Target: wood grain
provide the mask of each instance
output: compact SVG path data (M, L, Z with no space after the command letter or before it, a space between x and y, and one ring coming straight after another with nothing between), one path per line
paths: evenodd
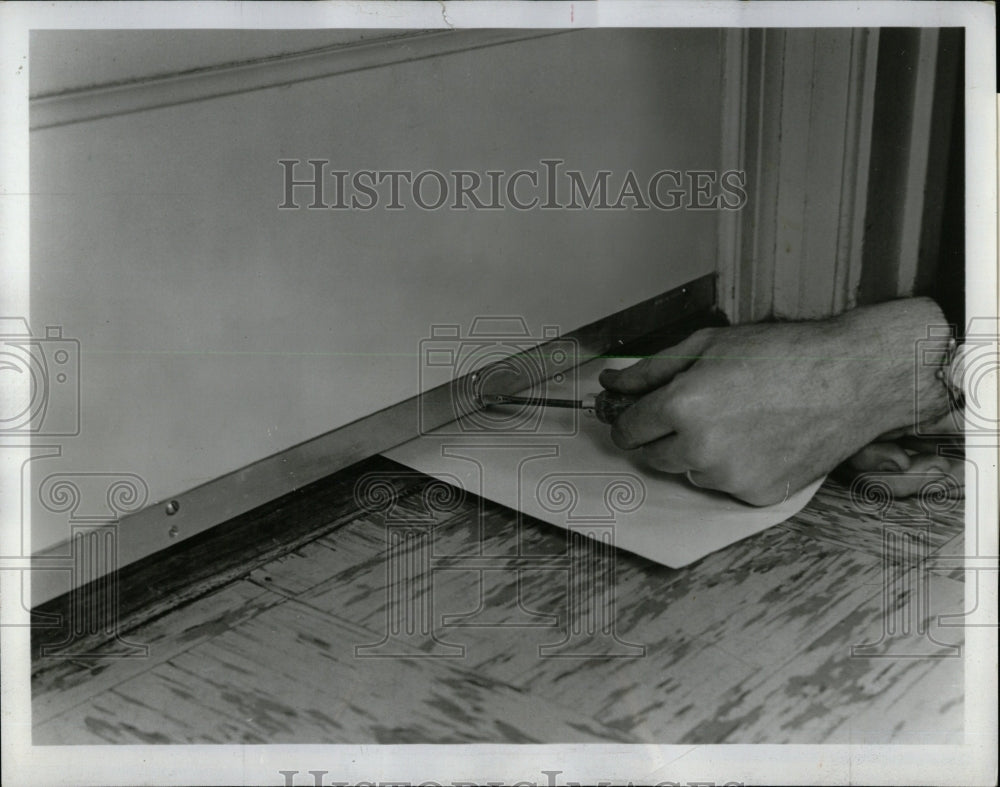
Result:
M885 525L893 523L908 523L914 531L925 535L931 553L964 532L964 501L960 500L937 506L930 513L916 500L909 498L891 500L883 512L863 511L852 497L848 487L832 479L828 479L809 506L777 527L796 532L840 547L895 561L901 558L890 546L888 553L885 538Z
M106 692L83 713L75 730L66 730L66 717L51 721L36 730L36 743L63 741L68 733L78 742L148 743L413 742L434 741L456 743L476 741L514 742L627 740L623 734L563 708L550 707L528 694L481 675L436 660L397 658L354 658L354 644L360 636L357 629L296 602L289 601Z
M964 676L961 651L951 651L941 643L961 645L961 629L945 629L936 624L936 616L961 609L964 595L962 584L940 576L932 580L931 607L919 616L927 632L890 635L885 630L894 612L917 606L913 598L895 599L887 609L880 594L871 598L810 642L777 670L757 673L729 689L708 726L694 730L692 736L730 743L957 743L962 741L964 720ZM852 646L875 644L868 656L859 656Z
M420 481L419 477L391 460L377 456L272 501L215 528L129 566L118 572L120 604L117 613L120 631L129 630L241 577L257 566L313 540L319 536L358 515L358 503L354 495L354 485L367 474L376 473L390 481L399 497ZM35 611L56 617L60 625L34 629L32 633L33 673L60 665L67 657L46 658L41 655L44 646L73 640L66 652L89 652L108 637L103 630L81 637L72 636L69 629L73 622L70 606L75 603L86 609L103 604L103 584L96 582L39 606Z
M236 581L172 613L129 631L127 639L147 648L147 656L140 658L116 658L116 645L108 642L101 657L52 660L52 664L44 671L36 675L33 684L34 693L32 709L33 722L37 725L87 702L125 680L144 672L197 644L283 600L281 596L267 593L264 589L247 581Z
M799 516L676 571L623 552L595 550L595 543L473 496L436 507L426 478L406 482L382 507L335 501L336 521L320 515L329 499L302 507L311 521L324 523L228 583L129 632L129 639L150 644L149 659L64 662L38 673L35 680L35 743L518 742L608 741L686 743L753 742L944 743L963 735L963 669L960 628L941 628L936 616L961 612L963 585L954 571L926 571L921 556L960 549L960 515L952 514L921 528L920 550L885 551L884 522L851 509L847 490L829 482ZM931 606L917 603L924 589Z

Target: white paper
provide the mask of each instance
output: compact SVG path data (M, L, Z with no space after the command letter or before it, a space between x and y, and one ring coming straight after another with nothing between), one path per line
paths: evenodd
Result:
M576 529L594 535L610 533L615 545L669 567L680 567L789 518L803 508L824 480L820 479L776 506L754 508L727 495L693 487L683 475L662 473L643 464L636 453L619 450L610 440L610 427L580 411L549 408L516 409L509 407L448 425L387 452L388 457L424 473L458 485L470 492L560 527ZM576 381L549 382L539 394L573 397L602 390L596 378L603 368L629 366L631 359L597 359L579 367ZM536 421L525 421L536 409L538 414Z

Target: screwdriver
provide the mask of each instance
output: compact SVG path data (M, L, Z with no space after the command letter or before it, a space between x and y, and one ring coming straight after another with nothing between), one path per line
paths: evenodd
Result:
M479 400L483 406L500 405L523 405L580 409L596 416L599 421L606 424L613 424L622 413L637 401L640 397L606 391L588 396L581 400L509 395L503 394L479 394Z

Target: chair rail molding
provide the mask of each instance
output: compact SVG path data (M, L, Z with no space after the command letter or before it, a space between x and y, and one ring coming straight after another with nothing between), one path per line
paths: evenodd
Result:
M164 107L211 99L302 82L530 39L574 32L562 30L480 29L452 30L448 29L398 33L310 50L132 80L31 97L29 127L33 131Z

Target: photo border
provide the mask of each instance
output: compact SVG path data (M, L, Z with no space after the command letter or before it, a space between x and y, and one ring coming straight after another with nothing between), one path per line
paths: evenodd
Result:
M280 770L299 770L297 784L309 784L309 770L328 770L323 782L437 782L638 783L670 782L960 784L991 783L996 773L996 629L968 628L966 668L966 743L953 746L555 744L551 745L256 745L138 746L98 746L31 746L30 629L13 626L2 631L2 748L5 784L284 784ZM997 316L996 129L994 7L976 2L703 2L619 2L606 3L538 2L415 2L328 4L297 2L223 3L219 2L7 3L0 6L0 138L4 139L0 161L0 234L3 263L0 313L29 316L28 31L42 29L257 28L429 28L524 27L553 28L620 27L921 27L958 26L965 27L967 260L966 315ZM995 474L979 483L977 504L966 509L980 514L979 524L967 517L966 534L981 524L997 522L997 487ZM976 603L996 620L996 582L980 583L971 570L966 580L967 608ZM20 475L7 459L0 466L0 496L19 494ZM984 555L997 555L996 527L986 526L977 536ZM20 537L20 526L2 523L0 554L14 554L10 540Z

